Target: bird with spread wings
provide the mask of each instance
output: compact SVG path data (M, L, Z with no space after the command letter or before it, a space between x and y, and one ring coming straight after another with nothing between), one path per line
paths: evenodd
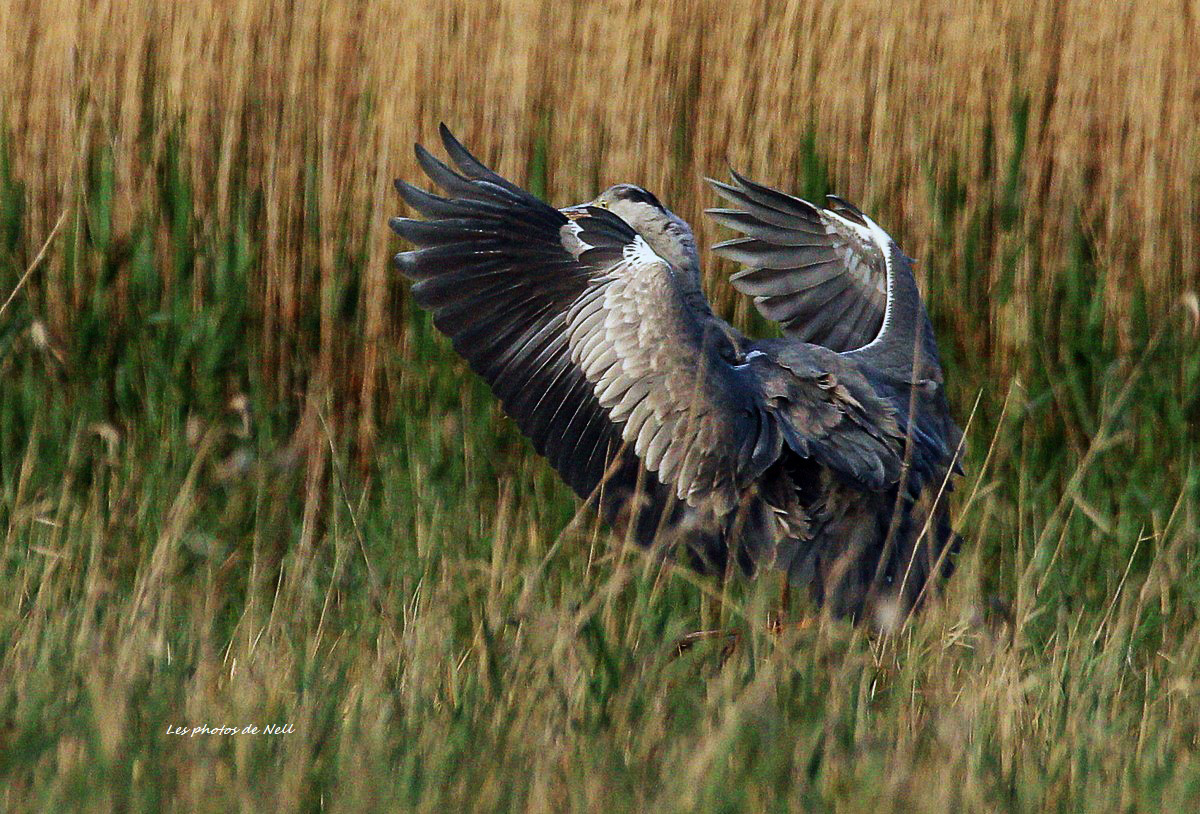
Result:
M782 329L783 339L749 339L713 313L702 289L699 257L690 227L645 190L625 183L610 188L586 204L556 209L484 166L442 126L441 137L453 168L417 144L416 159L442 195L396 181L401 198L424 219L392 218L391 229L418 248L397 254L396 267L413 282L412 296L500 400L505 411L573 490L637 543L676 553L702 572L779 570L836 615L858 618L883 606L908 610L921 600L931 578L948 573L957 538L950 526L946 495L957 472L961 433L949 413L934 334L907 257L887 233L854 206L833 196L827 209L732 174L731 183L708 182L732 207L707 210L717 222L744 235L712 247L743 266L730 282Z

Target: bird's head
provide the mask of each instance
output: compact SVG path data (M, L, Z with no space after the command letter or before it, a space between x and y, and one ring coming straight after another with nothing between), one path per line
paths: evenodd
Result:
M593 200L592 205L612 210L624 219L628 215L648 217L655 214L659 216L671 214L652 193L641 187L631 184L618 184L608 188Z
M606 189L588 205L610 210L638 233L657 254L676 268L698 273L699 261L693 234L687 223L661 204L654 194L638 186L630 184L619 184Z

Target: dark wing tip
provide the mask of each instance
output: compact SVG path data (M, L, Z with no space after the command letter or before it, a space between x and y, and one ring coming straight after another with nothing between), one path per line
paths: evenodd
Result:
M417 262L413 251L406 251L395 254L393 258L393 265L403 274L411 279L415 276L417 266Z
M445 241L445 233L441 230L439 221L419 220L400 217L391 217L388 222L391 229L396 234L412 243L422 246L437 245Z
M447 192L461 197L472 198L494 198L494 196L467 177L457 172L447 164L434 156L418 143L414 148L417 161L425 173L438 187Z
M758 204L772 208L785 213L807 218L819 217L820 208L807 200L759 182L752 180L730 168L731 177L736 185L747 195Z
M866 225L864 219L864 213L855 205L837 195L831 194L826 194L826 199L834 204L836 208L842 209L855 217L858 221L860 225Z
M740 192L735 186L718 180L706 177L705 181L719 193L717 194L728 193L736 194Z
M423 196L428 194L409 183L401 179L394 179L394 187L404 201L411 206L415 206L414 201L420 200Z
M444 123L439 125L439 132L444 146L448 155L463 175L475 181L483 181L499 187L509 193L523 197L527 192L509 180L500 175L481 161L464 146L450 131Z
M416 159L428 176L433 180L438 181L438 175L447 173L453 175L457 175L446 164L436 157L421 144L417 143L414 146L414 152Z
M754 242L754 238L748 237L738 237L729 239L710 245L711 250L719 253L723 250L742 245L747 243Z
M742 190L735 185L718 180L711 177L705 176L704 180L722 200L737 202L732 196L736 196L742 194Z
M481 172L486 176L492 175L491 171L486 168L452 133L444 123L439 123L439 134L444 147L447 153L459 168L461 170L469 175L479 176Z
M744 189L750 189L757 185L750 181L745 177L730 166L729 171L731 178L736 184Z
M435 217L444 216L448 213L445 211L450 204L446 199L441 198L404 181L397 179L394 183L395 188L403 200L408 206L427 217Z

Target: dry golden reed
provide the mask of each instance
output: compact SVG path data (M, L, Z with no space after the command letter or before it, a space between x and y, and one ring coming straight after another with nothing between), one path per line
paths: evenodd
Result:
M298 364L357 404L362 440L373 432L383 348L404 335L387 258L399 243L386 230L386 216L400 211L389 181L417 176L410 143L433 140L440 119L504 173L524 181L542 144L548 198L559 205L588 198L603 185L626 180L646 185L696 225L705 243L717 237L699 213L714 202L701 176L722 176L729 165L785 188L796 188L804 136L813 135L836 190L875 213L927 270L936 267L944 319L972 345L1000 344L1015 359L1030 342L1028 313L1052 287L1070 232L1082 225L1098 259L1106 325L1127 342L1125 316L1138 283L1147 292L1152 316L1197 286L1200 237L1200 48L1197 3L1154 0L1121 6L1085 2L809 2L539 3L517 0L424 3L215 0L186 4L145 0L10 0L0 5L0 116L9 136L13 175L28 185L27 242L35 244L80 196L89 156L110 147L115 173L113 232L118 239L150 211L167 139L178 129L193 188L198 232L209 235L228 223L239 187L261 193L261 209L253 226L260 260L249 284L264 373L281 397L296 391ZM984 255L982 276L961 274L965 231L1016 182L1021 190L1010 239L1033 250ZM64 333L92 281L52 263L28 291L53 332ZM940 216L931 190L951 182L961 185L963 205ZM344 325L335 292L357 274L355 323ZM300 318L319 312L318 337L306 336ZM1006 273L1011 296L989 297ZM970 294L978 314L952 308ZM734 299L723 291L717 305L732 313ZM165 285L174 272L162 262Z

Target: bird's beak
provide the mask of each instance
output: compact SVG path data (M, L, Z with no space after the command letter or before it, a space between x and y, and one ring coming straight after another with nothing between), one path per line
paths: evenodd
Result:
M590 202L582 204L568 207L559 210L570 220L575 220L586 215L587 208L593 204Z

